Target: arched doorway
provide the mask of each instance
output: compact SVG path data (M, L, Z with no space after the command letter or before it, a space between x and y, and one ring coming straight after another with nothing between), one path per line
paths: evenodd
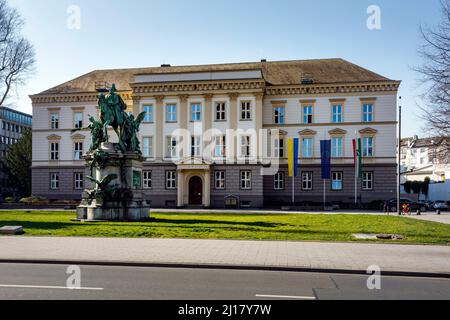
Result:
M192 205L202 205L203 203L203 183L201 178L197 176L193 176L189 181L189 204Z

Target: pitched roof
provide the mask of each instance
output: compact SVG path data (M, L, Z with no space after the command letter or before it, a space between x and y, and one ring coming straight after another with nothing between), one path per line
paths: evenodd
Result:
M402 139L402 146L409 146L412 148L422 148L439 146L445 143L449 144L450 142L450 137L431 137L429 138L424 138L420 139L412 138L408 138Z
M161 74L203 72L257 70L262 70L263 76L268 85L298 85L302 75L307 74L313 78L315 84L351 83L362 82L376 82L389 81L391 80L373 72L342 59L320 59L318 60L302 60L267 62L257 62L224 64L204 65L161 67L123 69L99 70L93 71L77 78L40 93L39 95L64 94L95 92L95 82L102 82L115 83L119 91L127 91L131 90L130 83L134 82L134 76L140 74Z

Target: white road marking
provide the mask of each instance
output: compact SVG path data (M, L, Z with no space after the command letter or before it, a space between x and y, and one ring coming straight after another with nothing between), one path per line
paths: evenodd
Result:
M101 291L105 289L103 288L93 288L85 287L77 288L73 288L58 286L46 286L26 285L12 285L0 284L0 288L20 288L39 289L58 289L73 290L77 290L96 291Z
M257 294L256 297L265 298L272 298L287 299L291 299L308 300L316 300L316 297L308 296L292 296L274 295L261 295Z

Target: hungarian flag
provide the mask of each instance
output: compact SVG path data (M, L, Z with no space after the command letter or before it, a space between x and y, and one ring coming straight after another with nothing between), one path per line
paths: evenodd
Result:
M289 139L288 140L288 156L289 176L292 177L297 177L298 171L298 167L299 147L299 139L297 138L291 138Z
M355 170L355 174L357 174L358 178L362 178L362 142L360 138L356 139L353 139L354 162Z

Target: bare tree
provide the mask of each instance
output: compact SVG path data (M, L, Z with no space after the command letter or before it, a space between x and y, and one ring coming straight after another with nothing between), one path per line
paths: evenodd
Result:
M24 84L30 74L33 70L35 62L35 54L33 46L25 38L21 36L21 33L24 22L17 10L11 8L5 0L0 0L0 105L4 104L13 86Z

